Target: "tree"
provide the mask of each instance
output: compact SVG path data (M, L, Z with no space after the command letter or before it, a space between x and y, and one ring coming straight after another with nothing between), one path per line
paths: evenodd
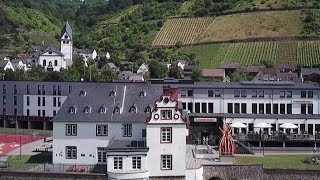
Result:
M202 80L201 69L197 68L195 68L192 72L191 78L196 81L201 81Z
M162 78L166 77L167 73L167 69L165 65L162 64L157 61L153 60L153 62L152 60L149 66L150 77L153 78Z
M245 81L249 80L249 78L246 73L240 70L237 70L233 72L230 76L231 82L236 82Z
M171 66L169 70L168 76L176 79L181 79L181 77L180 68L176 66Z

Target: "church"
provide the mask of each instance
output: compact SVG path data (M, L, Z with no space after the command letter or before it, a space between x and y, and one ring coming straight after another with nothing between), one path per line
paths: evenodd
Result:
M54 45L48 45L32 46L28 49L28 53L29 57L27 61L32 65L40 65L49 71L60 71L61 68L66 68L72 65L73 40L73 36L72 30L68 22L67 22L62 29L60 35L60 49Z

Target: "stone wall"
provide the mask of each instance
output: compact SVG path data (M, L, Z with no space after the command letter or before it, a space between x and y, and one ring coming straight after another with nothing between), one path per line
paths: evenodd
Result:
M210 178L214 178L224 180L263 180L264 175L263 172L263 166L261 165L209 165L203 167L203 180L209 180Z
M0 171L0 179L3 180L50 180L97 180L105 180L106 178L107 177L103 174L94 174L66 173L50 173L26 172L10 172Z
M320 171L312 170L301 170L283 169L264 169L264 180L305 180L316 180L320 179Z

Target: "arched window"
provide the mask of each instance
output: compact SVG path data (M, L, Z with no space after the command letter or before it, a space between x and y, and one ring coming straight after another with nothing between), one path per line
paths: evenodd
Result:
M69 113L76 113L76 108L74 106L69 109Z
M113 89L109 94L109 96L115 97L116 95L116 93Z
M114 109L114 112L112 113L116 114L120 114L120 109L117 105Z
M86 91L84 90L82 90L79 95L79 96L83 97L86 96Z
M68 39L68 35L65 35L64 38L67 39Z
M147 106L145 112L147 113L151 113L151 107L149 106Z
M50 60L49 65L50 66L52 66L52 62Z
M86 106L83 112L86 113L90 113L91 112L91 108L87 106Z
M99 113L101 114L105 114L106 112L106 108L107 107L103 106L99 109Z
M132 105L129 110L130 113L137 113L137 107L136 109L135 105Z
M146 95L146 93L143 89L139 94L140 97L145 97Z
M46 66L46 60L43 60L43 66Z
M54 60L54 66L58 66L58 61L56 60Z

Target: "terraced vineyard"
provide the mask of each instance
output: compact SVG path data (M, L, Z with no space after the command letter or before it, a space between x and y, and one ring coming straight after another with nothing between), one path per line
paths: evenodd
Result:
M182 42L184 44L192 44L200 34L201 33L213 22L214 18L215 17L205 17L201 18L184 18L168 19L164 26L163 26L161 30L156 37L153 42L153 46L170 46L174 45L178 42Z
M277 46L277 43L271 42L265 42L267 43L262 42L258 42L256 43L243 43L231 44L231 45L228 51L223 60L226 61L230 61L239 62L244 65L249 65L258 64L263 60L271 61L274 62L276 57L275 54Z
M298 65L309 66L320 64L320 41L294 41L292 42L266 42L244 43L222 44L201 45L185 47L181 49L181 51L191 53L189 52L195 53L198 60L200 67L213 68L219 67L222 61L230 61L239 62L244 65L258 65L263 60L271 61L275 64L290 63Z
M297 54L297 63L306 66L310 66L314 64L320 64L320 42L300 42L298 43Z

